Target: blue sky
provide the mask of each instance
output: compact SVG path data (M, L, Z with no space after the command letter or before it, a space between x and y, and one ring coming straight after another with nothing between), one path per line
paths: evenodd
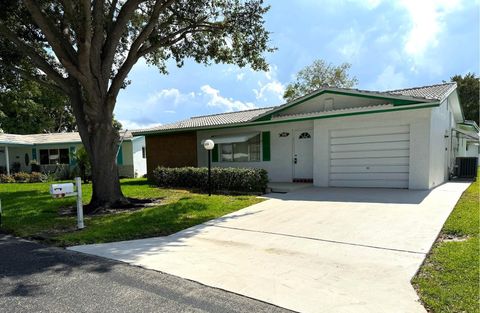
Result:
M120 93L115 111L116 118L122 122L125 128L134 129L169 123L194 116L283 104L282 95L285 87L299 70L316 59L321 59L337 64L348 62L352 64L351 73L359 79L359 89L384 90L440 83L454 75L470 72L479 73L479 0L310 0L280 1L265 1L272 6L266 18L266 27L271 33L271 45L279 48L276 52L265 55L270 65L269 72L257 72L231 65L214 65L206 67L187 60L183 68L177 68L172 62L168 75L163 75L154 67L149 67L141 60L128 76L132 83Z

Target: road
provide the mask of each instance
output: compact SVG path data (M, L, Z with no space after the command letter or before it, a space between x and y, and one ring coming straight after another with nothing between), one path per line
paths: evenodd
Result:
M13 312L199 312L292 312L262 302L159 272L148 270L118 262L40 244L0 234L0 306L2 313Z

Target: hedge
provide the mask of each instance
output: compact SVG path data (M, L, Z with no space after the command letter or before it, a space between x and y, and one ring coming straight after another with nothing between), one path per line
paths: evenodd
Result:
M263 169L247 168L212 168L212 190L220 191L243 192L264 192L267 187L268 179L267 171ZM208 168L202 168L189 167L173 168L159 167L153 171L152 177L156 185L163 187L193 188L205 191L208 189Z
M24 172L17 172L19 173L15 173L12 175L0 174L0 183L30 183L43 182L47 181L47 175L37 172L28 173Z

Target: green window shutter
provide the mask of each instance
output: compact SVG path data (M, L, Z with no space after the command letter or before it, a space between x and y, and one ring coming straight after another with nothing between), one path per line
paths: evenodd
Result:
M76 148L73 146L72 145L69 149L69 163L71 166L75 166L76 165L76 161L74 156L76 151Z
M120 148L118 152L117 159L117 165L123 165L123 155L122 146L120 146Z
M270 142L270 132L268 131L266 132L262 132L262 143L263 157L263 161L270 161L271 157Z
M32 148L32 162L33 160L37 161L37 153L36 148Z
M212 152L212 162L218 162L219 150L219 145L217 144L215 144L213 149Z

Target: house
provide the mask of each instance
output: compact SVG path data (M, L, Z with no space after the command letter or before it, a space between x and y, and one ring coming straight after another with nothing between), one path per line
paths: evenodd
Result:
M147 158L147 170L149 174L157 167L207 166L207 151L201 146L204 140L211 139L216 143L212 156L213 165L220 167L251 167L267 169L271 182L313 182L314 186L363 187L382 187L420 189L429 189L446 181L454 169L455 157L466 153L466 147L473 147L478 141L478 134L464 129L474 129L475 125L465 120L460 105L455 82L384 92L337 88L324 88L280 106L196 117L166 125L135 131L136 136L146 136Z
M71 167L75 166L75 161L72 157L73 153L82 146L81 138L78 132L69 132L67 133L54 133L23 135L0 133L0 172L11 173L15 166L21 171L29 172L31 169L31 162L34 160L40 165L42 172L53 172L58 165L68 165ZM145 138L142 136L133 136L130 131L120 132L120 136L123 140L117 157L117 161L120 177L142 177L146 172Z

